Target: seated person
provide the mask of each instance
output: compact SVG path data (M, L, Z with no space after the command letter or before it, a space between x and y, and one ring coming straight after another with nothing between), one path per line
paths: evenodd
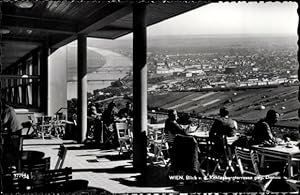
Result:
M101 117L101 113L99 113L98 114L97 109L95 105L91 105L88 113L88 116L95 118L100 118Z
M217 136L221 136L225 135L229 137L234 136L236 132L237 128L237 122L229 117L229 111L224 107L222 107L219 112L220 116L219 118L215 119L215 120L210 130L209 135L210 137Z
M191 119L189 114L185 113L180 116L179 117L177 120L178 124L183 125L191 125L192 123Z
M165 122L164 134L165 132L170 149L172 147L175 137L177 134L186 135L185 131L177 122L178 117L177 115L177 111L175 110L170 110L168 113L168 117Z
M265 118L260 120L256 123L254 128L252 132L252 144L260 144L264 143L268 144L276 144L276 139L273 135L271 127L273 125L278 121L279 115L275 110L269 110Z
M6 101L6 100L1 98L0 104L1 106L1 130L2 130L8 134L6 135L4 134L3 138L0 139L4 139L4 144L0 149L1 154L4 158L0 160L4 169L4 171L7 171L9 167L12 168L12 167L16 168L20 168L19 159L17 154L21 155L20 154L20 149L19 151L20 145L22 143L19 142L22 136L22 127L21 123L18 119L16 112L13 107L10 106ZM1 166L0 172L1 171L3 171ZM15 141L13 140L17 140L17 142Z
M186 135L185 131L177 122L178 117L177 112L176 110L169 110L168 115L168 117L165 122L164 134L166 135L168 145L169 149L168 149L171 161L171 163L174 159L173 149L173 145L175 138L177 134L184 135Z
M103 111L103 105L101 103L97 103L96 101L95 105L97 114L98 113L103 113L104 109Z
M229 137L234 136L237 129L237 122L230 118L229 116L229 112L225 107L221 107L219 112L220 116L219 118L215 119L215 120L209 132L209 136L210 138L215 144L214 152L215 152L217 156L222 156L226 155L227 152L224 149L223 135Z
M88 111L88 117L87 115L88 123L88 128L90 131L93 126L94 128L94 130L93 135L96 142L98 142L100 141L101 129L101 114L97 112L96 106L95 105L91 105L89 110Z
M133 118L133 113L132 104L131 102L127 102L126 105L126 107L121 109L118 113L118 117L121 118Z
M111 144L112 145L116 147L118 146L118 139L116 130L115 126L116 114L116 105L114 102L110 102L106 110L103 112L102 116L104 136L105 136L104 140L105 140ZM111 140L106 140L109 138L111 138Z

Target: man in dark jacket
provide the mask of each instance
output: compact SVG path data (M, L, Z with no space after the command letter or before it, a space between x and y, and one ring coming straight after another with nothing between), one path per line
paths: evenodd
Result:
M169 143L169 147L172 147L175 137L177 134L186 135L185 131L184 130L177 122L178 117L177 115L177 111L175 110L170 110L168 113L168 119L166 119L165 124L164 133L166 134L168 145Z
M276 139L273 135L271 128L271 126L275 124L278 121L279 115L275 110L269 110L265 118L258 121L255 125L255 127L253 131L252 132L252 139L253 143L251 144L258 144L265 143L274 144L276 143Z
M237 129L237 125L236 121L235 121L229 117L229 112L225 107L221 107L219 112L220 116L219 118L215 119L215 120L211 128L209 133L209 137L214 143L214 147L213 152L218 156L227 158L228 153L229 152L225 150L224 141L224 136L230 137L235 135Z
M175 110L169 110L168 115L168 119L166 119L165 124L164 133L166 137L167 142L169 147L169 149L168 149L171 161L172 167L173 169L174 161L174 154L173 145L176 135L186 135L185 131L184 130L177 122L178 117L177 115L177 111ZM172 162L173 160L173 164Z
M105 143L104 144L113 148L117 148L119 145L117 133L115 125L116 118L116 105L114 102L110 102L107 108L103 113L102 115L103 127L103 131Z
M223 106L220 110L220 117L216 119L211 128L209 134L210 137L217 136L215 135L220 136L225 135L229 137L234 136L235 133L237 129L237 125L236 121L235 121L229 117L229 111L224 107Z
M126 107L121 109L118 113L119 118L133 118L133 113L132 104L131 102L127 102L126 105Z

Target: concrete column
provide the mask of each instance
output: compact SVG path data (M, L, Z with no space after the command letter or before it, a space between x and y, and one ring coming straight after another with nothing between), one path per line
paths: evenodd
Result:
M49 88L50 98L49 111L52 115L56 113L59 109L60 111L58 112L62 113L67 114L67 110L64 109L60 110L62 108L66 108L67 106L67 78L66 57L66 47L62 47L57 50L51 54L49 58L49 62L52 66L49 66Z
M50 54L50 50L47 43L42 46L40 58L40 79L41 77L40 83L41 81L40 88L40 103L41 111L44 112L45 115L50 115L50 113L48 113L49 90L48 73L48 68L49 64L48 62L48 58Z
M23 105L27 105L27 95L26 84L28 81L29 80L23 79L22 81L21 94L22 92L21 98L22 96L21 103ZM22 63L22 75L27 75L26 70L26 61L25 59Z
M19 103L17 101L19 97L17 89L17 81L19 80L15 79L14 79L12 80L13 84L13 88L14 92L13 99L13 104L16 105ZM12 68L13 75L18 75L17 67L13 67L13 70Z
M77 108L78 126L78 130L80 133L78 141L83 142L85 138L87 130L87 39L85 35L78 35L77 58L78 58L78 89L77 91L78 95Z
M145 170L146 166L146 161L147 149L146 151L147 141L146 135L147 127L147 76L146 55L147 51L146 38L146 4L142 3L137 3L133 5L133 105L134 112L133 135L133 165L135 169L141 171Z
M38 80L34 79L32 83L32 104L34 108L37 108L38 106ZM38 66L39 64L38 59L39 55L38 57L38 52L36 51L34 51L32 57L32 65L33 69L32 74L36 76L37 74L38 76Z

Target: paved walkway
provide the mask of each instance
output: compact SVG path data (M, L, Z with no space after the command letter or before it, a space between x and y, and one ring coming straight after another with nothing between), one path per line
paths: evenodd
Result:
M83 179L89 181L89 187L103 189L112 193L147 193L145 192L154 193L168 193L177 192L170 186L162 186L158 185L149 187L142 187L138 186L137 178L141 174L133 172L132 167L132 160L119 156L117 150L112 150L88 149L81 144L77 144L73 141L67 140L62 140L54 138L50 139L25 139L23 145L23 150L31 150L40 151L45 153L45 157L50 156L51 158L51 168L53 169L56 163L58 157L57 156L59 145L63 143L68 150L63 167L72 167L73 173L73 179ZM157 177L152 179L157 181Z

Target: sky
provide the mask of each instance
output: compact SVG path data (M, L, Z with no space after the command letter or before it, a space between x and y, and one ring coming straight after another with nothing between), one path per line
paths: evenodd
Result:
M219 3L212 3L172 18L151 26L147 28L147 32L148 36L171 35L210 34L284 34L297 35L298 19L297 10L298 6L296 2L258 2L248 2L250 3L242 2L221 2ZM132 37L132 34L128 35L122 38L128 38Z

